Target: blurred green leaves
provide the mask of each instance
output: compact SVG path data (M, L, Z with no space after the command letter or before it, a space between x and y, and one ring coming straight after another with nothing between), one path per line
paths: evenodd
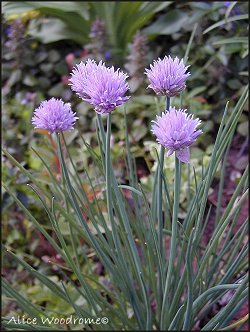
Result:
M18 14L22 14L34 10L39 11L41 15L30 22L27 33L44 43L56 42L62 40L71 40L81 45L89 41L89 36L91 22L96 18L100 18L106 23L109 39L114 53L120 58L124 58L127 45L132 39L136 31L149 23L152 18L160 11L168 7L173 2L144 2L140 1L128 2L110 2L106 1L102 2L61 2L59 6L57 2L22 2L3 2L3 12L7 19L13 17Z

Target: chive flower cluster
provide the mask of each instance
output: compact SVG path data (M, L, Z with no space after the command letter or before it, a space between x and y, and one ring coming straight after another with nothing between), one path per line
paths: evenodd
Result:
M129 86L125 81L128 76L119 69L115 71L113 65L111 68L107 68L101 60L98 64L93 60L88 59L86 64L82 62L74 68L70 79L69 79L72 90L76 92L81 99L89 103L95 107L95 111L100 114L104 113L108 113L115 109L118 106L126 102L130 98L124 94L129 90Z
M81 99L93 106L96 113L100 114L112 112L116 107L125 103L131 97L126 95L129 87L126 81L129 76L119 69L115 70L114 67L108 67L101 61L97 64L94 60L88 59L85 64L82 62L74 67L69 80L71 88ZM181 161L185 163L189 163L189 147L202 132L197 126L201 123L199 119L195 119L184 110L171 107L153 120L152 131L155 136L157 141L163 146L168 149L167 156L169 156L175 152L176 157ZM184 65L183 59L179 60L177 57L173 60L170 56L166 56L162 59L159 59L150 65L150 69L146 69L145 72L150 83L147 87L154 90L157 95L164 95L168 98L179 95L186 87L186 80L191 74L187 72L188 66ZM45 129L50 133L72 130L77 119L78 119L73 112L69 103L65 103L60 99L53 98L47 101L43 101L35 111L32 119L32 123L36 128Z
M166 56L161 60L160 58L152 64L150 65L150 69L146 69L145 72L150 82L149 88L153 89L157 95L166 95L167 97L171 97L179 95L186 87L185 80L190 76L190 72L186 72L189 66L185 66L183 60L179 60L176 56L174 60L170 56Z
M50 133L67 131L73 129L76 120L78 119L72 111L70 103L64 103L61 99L51 98L50 100L41 102L40 106L34 111L34 115L32 119L32 124L38 129L45 129Z
M156 120L154 122L153 120L152 131L156 138L157 142L164 146L166 148L168 148L167 156L171 155L175 152L178 159L184 163L188 163L190 158L189 153L189 147L196 139L202 132L201 130L196 130L197 126L202 122L197 119L193 119L193 115L187 114L185 109L176 110L175 107L170 107L168 112L162 112L162 116L156 116Z
M189 163L190 159L189 147L203 131L197 130L197 126L201 123L198 119L193 119L193 116L187 114L186 111L182 109L176 110L175 107L170 107L169 110L165 110L160 116L156 116L156 120L153 121L152 130L153 133L156 137L156 139L163 147L168 149L167 156L173 155L174 151L176 156L182 163ZM179 60L177 57L173 60L170 56L166 56L162 59L159 59L150 65L150 69L146 69L145 72L150 83L148 87L154 90L157 95L164 95L168 98L179 95L186 87L186 80L190 74L187 70L189 66L185 66L183 60Z

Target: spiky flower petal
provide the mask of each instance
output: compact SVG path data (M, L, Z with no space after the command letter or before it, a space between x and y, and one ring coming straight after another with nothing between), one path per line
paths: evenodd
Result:
M51 98L50 100L43 101L38 108L34 110L34 115L32 118L32 123L36 128L48 130L50 133L57 132L61 132L65 131L72 130L76 120L78 119L72 111L70 103L65 103L60 99Z
M146 69L145 72L151 84L147 87L154 90L156 94L160 95L164 95L168 97L178 96L186 87L185 81L191 73L186 72L189 66L184 66L183 59L179 60L176 56L174 60L170 56L166 56L162 59L159 58L156 62L155 60L150 66L150 69Z
M93 60L88 59L86 63L81 62L72 71L70 80L71 89L77 93L83 100L94 106L97 113L108 113L115 109L118 106L126 102L130 98L124 94L129 90L129 86L125 81L128 76L119 69L115 71L114 67L108 68L101 60L98 64Z
M181 161L185 163L189 163L190 156L189 155L189 147L196 139L202 132L202 130L197 130L197 126L202 122L198 119L193 119L193 115L188 115L185 110L180 109L176 111L175 107L170 107L169 112L162 112L162 116L156 116L156 120L154 122L153 120L152 131L156 138L157 142L164 146L164 147L168 149L167 156L169 156L175 152L177 158Z

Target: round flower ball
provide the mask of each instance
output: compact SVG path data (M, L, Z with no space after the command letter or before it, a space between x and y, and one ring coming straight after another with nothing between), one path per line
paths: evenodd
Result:
M114 110L117 106L121 105L127 101L130 97L125 95L129 88L128 84L126 82L127 75L119 69L115 70L113 66L109 68L101 61L97 64L94 60L88 59L85 64L82 62L74 68L71 74L71 78L69 79L71 88L84 101L93 105L96 112L100 114L105 113L109 113Z
M60 99L52 98L49 100L43 101L38 108L35 109L34 114L32 118L32 123L36 129L46 129L49 133L60 132L68 131L73 129L75 121L79 118L74 115L77 114L72 112L70 103L65 103Z
M185 83L190 74L187 70L189 66L184 66L183 59L179 60L176 56L174 60L170 56L166 56L162 59L159 58L156 62L155 60L150 66L150 69L146 69L145 72L150 83L147 87L154 90L157 95L164 95L168 97L178 96L186 87Z
M175 107L170 107L169 112L162 112L162 116L156 116L156 120L154 122L153 120L152 131L156 138L157 142L163 146L168 149L167 156L173 155L174 151L176 156L182 163L189 163L190 157L189 146L194 143L196 139L202 132L202 130L196 128L202 123L199 119L193 119L193 115L187 114L185 110L180 109L176 111Z

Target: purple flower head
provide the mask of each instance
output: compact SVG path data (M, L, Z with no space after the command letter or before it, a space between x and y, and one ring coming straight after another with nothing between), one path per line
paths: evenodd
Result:
M73 129L76 120L78 119L72 111L69 103L65 103L60 99L51 98L50 100L43 101L38 108L34 110L34 115L32 118L32 123L36 128L48 130L50 133L67 131Z
M106 59L110 59L112 56L111 52L108 50L106 50L104 54L106 58Z
M12 27L11 26L7 26L4 31L8 37L11 35L11 29Z
M76 92L82 99L95 107L95 111L100 114L110 112L118 106L126 102L131 97L123 95L130 89L128 85L125 81L128 76L119 69L115 71L113 66L109 68L101 61L97 64L94 60L88 59L86 63L81 62L73 69L71 78L69 79L72 90Z
M189 163L190 156L189 155L189 147L196 139L202 132L202 130L196 130L197 126L202 122L198 119L193 119L193 115L188 115L185 110L180 109L176 111L175 107L170 107L169 112L162 112L162 116L156 116L156 121L151 121L155 124L152 125L152 131L156 138L157 142L164 146L166 148L168 148L167 156L171 155L175 152L177 158L181 161L185 163Z
M179 60L176 56L174 60L170 56L166 56L162 59L159 58L156 62L155 60L150 66L150 69L146 69L145 72L150 82L149 88L153 89L157 95L164 95L168 97L178 96L186 87L185 80L190 76L190 72L186 72L189 66L184 66L183 59Z

